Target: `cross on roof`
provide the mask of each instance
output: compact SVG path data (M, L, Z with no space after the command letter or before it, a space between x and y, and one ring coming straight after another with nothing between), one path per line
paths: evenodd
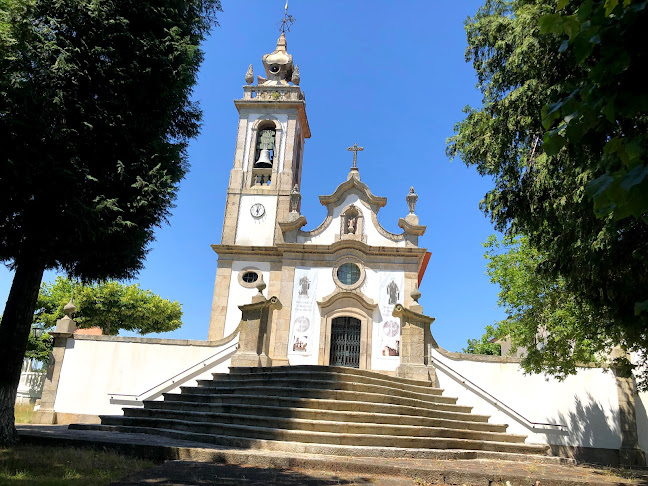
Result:
M364 149L363 147L359 147L356 142L352 147L348 147L347 151L352 151L354 152L353 157L353 168L357 168L357 152L359 151L363 151Z

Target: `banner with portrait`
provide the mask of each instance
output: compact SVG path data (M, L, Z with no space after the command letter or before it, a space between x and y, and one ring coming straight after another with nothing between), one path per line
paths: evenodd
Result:
M378 325L378 335L374 335L379 345L378 352L378 357L382 359L399 358L400 354L400 320L392 315L393 310L396 304L403 303L404 281L404 274L401 272L380 272L379 302L379 306L381 317L381 321Z
M288 355L311 355L318 352L315 348L318 344L315 337L319 331L319 311L317 307L316 297L317 281L317 270L312 268L296 267L295 272L292 306L290 332L290 339L288 349Z

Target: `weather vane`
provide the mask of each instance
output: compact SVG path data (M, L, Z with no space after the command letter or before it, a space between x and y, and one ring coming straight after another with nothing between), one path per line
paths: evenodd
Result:
M287 30L289 33L291 27L295 20L295 18L287 13L288 11L288 1L286 1L284 12L284 17L277 25L278 29L279 27L280 32L285 33Z

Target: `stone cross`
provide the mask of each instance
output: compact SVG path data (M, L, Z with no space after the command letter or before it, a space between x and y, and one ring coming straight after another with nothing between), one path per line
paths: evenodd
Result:
M358 151L362 151L365 149L362 147L358 147L357 142L356 144L355 142L353 147L348 147L347 151L352 151L354 152L353 157L353 168L357 168L357 153Z

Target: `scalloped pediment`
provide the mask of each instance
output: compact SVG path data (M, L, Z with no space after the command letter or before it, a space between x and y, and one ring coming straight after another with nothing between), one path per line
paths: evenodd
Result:
M338 186L332 194L327 196L325 195L319 197L321 204L325 206L335 205L337 203L341 200L346 192L355 189L362 194L367 202L380 208L385 206L387 202L387 198L383 197L379 197L372 194L368 186L360 181L358 177L354 175Z

